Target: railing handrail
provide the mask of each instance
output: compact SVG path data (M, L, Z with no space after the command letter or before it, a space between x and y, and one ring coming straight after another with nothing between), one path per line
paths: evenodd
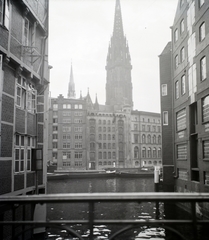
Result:
M124 193L123 192L119 193L72 193L68 194L64 193L60 194L51 194L29 195L14 196L2 195L0 197L0 203L24 203L28 202L33 203L50 203L59 201L60 202L71 202L80 201L84 202L95 201L154 201L163 201L188 202L186 201L195 202L205 202L209 201L209 193L174 193L166 192L162 193L162 192L158 193L154 192L138 193L128 192Z

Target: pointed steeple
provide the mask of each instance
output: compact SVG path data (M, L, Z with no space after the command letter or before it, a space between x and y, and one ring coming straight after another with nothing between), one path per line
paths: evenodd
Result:
M72 61L71 63L71 66L70 79L68 87L68 98L75 98L76 96L75 91L75 87L73 75L72 65Z
M110 40L110 43L108 47L108 50L106 66L107 75L106 88L106 105L118 106L120 109L124 104L123 99L127 99L127 103L133 107L132 94L132 90L131 71L132 67L128 44L125 36L123 31L122 16L121 11L120 0L116 0L115 10L114 23L113 34Z
M114 27L113 32L113 36L119 38L123 38L124 36L123 30L122 17L121 11L120 0L116 0L115 11Z

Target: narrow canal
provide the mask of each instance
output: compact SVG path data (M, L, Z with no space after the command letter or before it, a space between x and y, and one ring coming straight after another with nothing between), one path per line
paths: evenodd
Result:
M48 193L86 193L131 192L154 192L154 187L153 178L98 178L90 179L76 179L54 180L48 181ZM155 219L156 215L156 208L155 203L148 202L146 203L136 203L105 203L97 204L95 210L95 215L101 219L135 219L139 220L146 219ZM77 203L72 203L68 204L47 204L47 218L50 220L64 220L87 219L88 215L88 208L87 204ZM126 239L141 240L145 239L156 240L169 240L167 239L176 240L180 238L174 236L170 233L161 228L148 228L145 226L141 229L134 229L130 230L125 234L121 235L116 239ZM101 225L99 226L95 226L94 231L95 239L107 239L116 231L122 228L122 226L111 226ZM65 230L48 229L47 234L47 239L55 240L63 240L76 239L69 236ZM85 226L77 225L69 226L77 231L84 239L88 239L89 233L89 229ZM165 219L164 207L162 203L159 203L159 219ZM187 235L187 239L192 239L192 233L189 232L192 230L185 226L183 232ZM179 211L180 218L187 216L180 211ZM173 214L177 210L171 209L169 214ZM201 238L202 240L207 238Z

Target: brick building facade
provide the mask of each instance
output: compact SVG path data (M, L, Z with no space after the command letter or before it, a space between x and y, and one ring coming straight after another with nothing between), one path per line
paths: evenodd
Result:
M5 184L0 184L0 194L15 195L30 195L35 193L36 188L35 183L36 176L33 167L32 151L36 148L42 148L45 162L47 151L47 145L45 145L45 140L47 136L47 125L43 123L48 120L45 113L47 109L48 87L49 79L48 74L47 47L48 25L48 0L36 1L29 1L25 0L21 1L4 0L0 2L0 104L0 182ZM21 206L16 209L9 209L1 207L0 218L8 220L15 216L15 219L31 218L33 214L33 209L29 209L29 206ZM0 239L9 239L22 229L20 228L5 227L0 229ZM44 193L46 185L46 167L43 163L43 170L38 173L38 191Z
M170 160L169 164L173 165L173 176L172 182L175 191L180 192L209 192L209 138L209 74L209 26L209 0L191 0L189 1L179 1L177 8L176 14L172 28L172 40L170 49L171 53L165 50L160 57L162 65L166 54L171 60L171 75L169 72L165 73L165 69L169 68L170 62L161 67L161 84L162 90L167 76L168 92L168 96L163 96L163 91L161 94L162 111L166 111L166 98L173 99L167 102L168 106L168 120L171 116L171 122L162 121L163 133L166 137L163 143L163 165L167 165L168 161L166 157L170 155L167 151L173 150L173 164ZM166 143L168 139L172 140L172 148L167 149ZM169 181L169 177L166 181L166 185Z

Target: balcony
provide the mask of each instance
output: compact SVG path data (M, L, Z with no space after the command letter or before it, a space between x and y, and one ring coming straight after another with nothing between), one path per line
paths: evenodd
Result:
M209 226L208 214L199 218L199 205L207 207L205 212L209 212L208 205L209 207L209 193L131 193L82 193L80 194L60 194L38 195L16 196L1 196L0 201L1 206L8 206L12 209L21 205L29 205L34 206L37 204L58 204L83 203L88 205L88 216L86 219L76 220L62 220L62 219L42 221L26 220L22 220L10 221L1 219L0 224L0 229L4 226L11 225L14 232L15 226L23 226L22 232L26 232L25 228L27 225L27 231L29 230L28 226L32 229L43 227L47 227L61 229L68 233L76 239L100 239L95 236L95 226L100 225L116 225L120 228L115 232L111 232L107 239L111 240L114 239L121 239L120 235L125 233L133 229L141 229L141 234L144 226L146 226L146 229L151 228L159 228L164 230L165 236L168 232L173 236L177 237L173 239L191 239L181 233L176 227L179 226L183 226L187 225L191 227L192 235L194 240L203 239L207 239L198 236L200 227L205 228ZM154 203L156 207L155 218L149 219L120 219L114 216L110 219L99 217L95 214L98 204L107 202L110 204L117 203L124 204L136 202L140 204L149 202ZM159 217L159 205L174 204L184 204L187 206L190 213L189 218L183 219L172 219L167 216L166 218ZM77 224L79 226L86 226L89 232L87 238L85 238L76 231L71 228L72 224ZM13 233L11 239L15 239L23 233L19 232L17 233ZM112 211L109 208L105 211ZM164 240L168 238L160 238Z

